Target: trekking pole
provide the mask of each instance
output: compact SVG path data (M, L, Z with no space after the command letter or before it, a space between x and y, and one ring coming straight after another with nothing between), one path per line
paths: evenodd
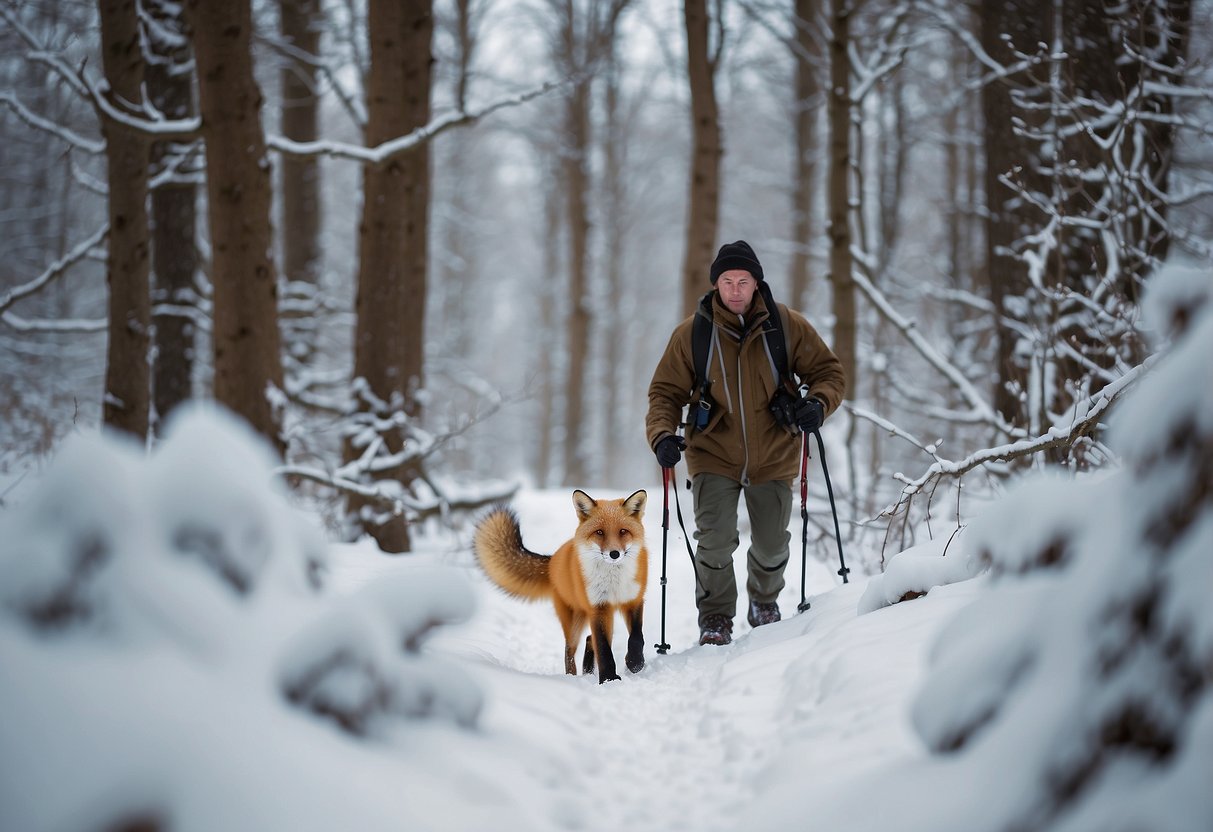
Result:
M811 605L806 596L807 541L807 526L808 522L807 499L807 465L809 453L808 438L807 434L802 433L802 459L800 488L802 528L802 564L801 587L801 600L798 606L798 612L803 612L809 609Z
M663 513L662 526L663 530L662 543L662 571L660 583L661 587L661 641L654 646L658 654L667 654L670 646L666 641L666 622L667 552L669 525L669 488L672 470L662 466L663 492Z
M843 584L848 583L847 576L850 570L845 565L839 523L831 481L828 472L824 444L819 431L814 431L819 450L830 503L832 511L840 564L840 568L836 573L842 577ZM806 455L807 453L807 436L806 438Z

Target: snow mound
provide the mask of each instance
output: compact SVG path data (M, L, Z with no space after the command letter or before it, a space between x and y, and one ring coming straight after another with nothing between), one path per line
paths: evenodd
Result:
M21 506L0 516L0 778L0 828L25 830L151 826L182 829L257 828L391 828L412 817L398 782L403 777L438 779L443 767L420 776L425 763L412 758L410 770L351 788L331 782L336 762L365 755L368 742L409 744L423 728L457 736L475 725L483 705L480 689L460 669L426 654L422 646L436 626L469 618L474 597L462 576L437 567L375 582L354 595L329 596L322 584L326 547L317 530L292 510L272 480L273 452L241 422L216 408L190 406L173 422L163 445L150 459L126 439L94 434L74 437ZM469 823L469 815L456 810L452 823Z
M889 777L895 788L850 802L846 818L816 818L824 828L880 829L895 815L899 829L1170 830L1213 829L1213 791L1207 787L1213 766L1213 608L1208 598L1213 582L1213 351L1213 308L1186 273L1171 271L1156 278L1155 316L1170 323L1176 342L1113 415L1108 440L1123 456L1123 467L1102 478L1064 482L1042 475L1032 477L971 528L967 546L992 571L981 599L945 627L933 647L926 681L913 704L912 723L932 756Z
M861 615L907 600L922 596L935 587L967 580L981 574L983 566L969 554L964 542L965 536L962 530L950 538L939 538L904 551L891 558L885 571L870 578L857 606L857 612Z

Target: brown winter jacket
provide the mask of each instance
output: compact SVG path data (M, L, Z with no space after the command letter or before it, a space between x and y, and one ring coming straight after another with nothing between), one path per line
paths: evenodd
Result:
M741 318L723 306L713 291L713 346L707 372L710 381L709 396L714 405L710 421L704 431L689 430L686 458L689 474L714 473L746 484L793 479L799 474L801 436L790 432L777 424L768 407L776 388L775 372L760 325L769 313L761 295L757 291L743 332ZM646 433L650 447L677 431L685 405L700 400L695 386L692 347L693 315L676 327L650 383ZM824 406L827 416L837 408L845 395L845 379L840 362L809 322L799 313L776 303L783 314L788 351L788 367ZM705 314L701 306L694 315Z

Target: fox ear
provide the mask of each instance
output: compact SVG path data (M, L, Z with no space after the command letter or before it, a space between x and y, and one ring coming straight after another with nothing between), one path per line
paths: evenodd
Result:
M585 520L596 505L596 501L589 497L589 495L580 490L575 490L572 496L573 502L580 520Z
M624 500L623 507L629 514L637 516L638 518L642 517L647 501L647 492L643 490L638 490Z

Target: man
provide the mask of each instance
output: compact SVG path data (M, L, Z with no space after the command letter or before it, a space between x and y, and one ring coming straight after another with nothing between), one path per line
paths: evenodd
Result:
M646 435L662 468L673 468L686 449L697 529L696 567L700 644L730 644L738 593L731 559L738 544L738 501L743 494L751 522L751 545L747 555L748 622L755 627L781 620L777 598L784 585L783 574L789 558L792 481L800 471L801 433L815 431L844 398L845 378L839 361L805 317L779 303L772 309L761 266L751 247L744 240L721 246L709 272L714 291L705 296L695 314L676 327L650 383ZM780 379L762 326L770 315L780 315L786 340L788 370L807 388L806 396L790 395L791 385ZM711 319L711 339L704 378L696 382L692 336L697 315ZM692 411L686 441L676 434L686 404ZM770 407L780 389L784 408Z

